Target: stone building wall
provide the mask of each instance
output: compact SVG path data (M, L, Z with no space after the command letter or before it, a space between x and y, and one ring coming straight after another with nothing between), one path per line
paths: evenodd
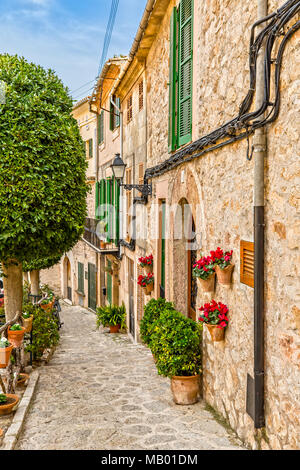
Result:
M48 284L47 285L53 290L56 295L61 296L61 292L60 271L60 264L58 264L48 269L40 271L40 285Z
M299 33L293 37L286 49L282 70L282 102L279 119L268 129L268 156L266 164L266 246L265 369L266 428L263 434L255 432L253 422L246 413L246 387L247 373L253 375L253 289L240 282L240 240L253 241L253 177L254 161L248 162L246 158L247 141L243 141L210 153L153 180L156 198L160 196L158 189L162 181L168 185L167 203L174 204L184 197L193 208L198 203L198 209L193 210L196 227L199 253L207 254L218 246L235 251L232 258L235 265L232 287L228 290L217 284L214 299L226 303L230 310L230 324L226 332L225 343L212 343L205 328L203 346L204 399L225 417L241 438L253 448L290 449L299 448L300 411L299 406L299 347L299 218L299 200L297 196L299 144ZM256 19L256 2L229 0L204 2L196 0L194 22L197 26L194 47L194 84L193 141L237 115L239 106L249 87L248 52L249 48L250 28ZM175 2L171 2L147 59L148 125L148 168L167 159L169 52L169 28L171 9ZM167 242L167 295L170 300L176 299L176 290L181 286L184 274L174 264L174 242L172 238ZM197 309L207 300L199 288L197 300ZM157 260L157 243L153 238L148 244ZM271 1L269 12L281 6L282 2ZM149 205L149 228L154 224Z

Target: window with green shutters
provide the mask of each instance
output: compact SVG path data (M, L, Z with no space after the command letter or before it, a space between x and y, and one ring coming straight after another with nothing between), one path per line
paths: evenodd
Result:
M119 210L120 190L120 186L114 178L101 179L101 181L96 183L95 205L96 209L95 218L100 221L106 219L106 241L109 242L113 241L117 245L119 240L120 222L119 218L120 216Z
M170 25L170 66L169 89L169 151L171 152L192 140L192 92L193 58L193 0L181 0L178 9L174 8L172 13Z
M98 143L99 145L103 143L104 141L104 111L101 111L100 115L98 115Z
M110 104L110 130L113 131L118 127L120 126L120 114L119 112L111 102ZM118 108L120 109L120 98L115 98L117 97L113 96L113 100Z
M78 292L84 294L84 266L82 263L78 262Z

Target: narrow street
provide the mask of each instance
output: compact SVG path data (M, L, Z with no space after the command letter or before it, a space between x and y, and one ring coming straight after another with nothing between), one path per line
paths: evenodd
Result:
M158 376L151 354L143 345L133 345L126 335L110 335L96 330L94 314L79 307L64 306L62 316L64 323L60 344L50 364L40 369L40 378L35 397L17 446L18 450L38 449L43 450L76 450L126 450L160 450L243 449L240 443L221 425L215 420L202 403L192 406L183 407L175 405L172 400L169 380Z

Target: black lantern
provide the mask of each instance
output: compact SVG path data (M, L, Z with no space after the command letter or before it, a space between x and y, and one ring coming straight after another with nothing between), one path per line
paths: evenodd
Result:
M150 184L136 185L138 184L123 184L123 182L126 166L127 166L123 161L120 155L121 154L116 154L115 157L114 161L111 167L113 174L119 185L120 186L122 186L125 190L130 191L134 189L138 190L142 194L144 198L152 195L152 185Z
M123 161L120 155L121 154L116 154L115 157L113 164L111 166L113 174L116 180L121 184L122 184L124 177L126 166L127 166Z

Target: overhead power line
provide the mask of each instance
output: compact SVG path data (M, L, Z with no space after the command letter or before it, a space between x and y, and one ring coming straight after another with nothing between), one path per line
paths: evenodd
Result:
M107 55L111 39L113 29L117 12L119 4L119 0L112 0L111 8L105 36L101 58L98 71L98 75L100 75L102 69L107 58Z

